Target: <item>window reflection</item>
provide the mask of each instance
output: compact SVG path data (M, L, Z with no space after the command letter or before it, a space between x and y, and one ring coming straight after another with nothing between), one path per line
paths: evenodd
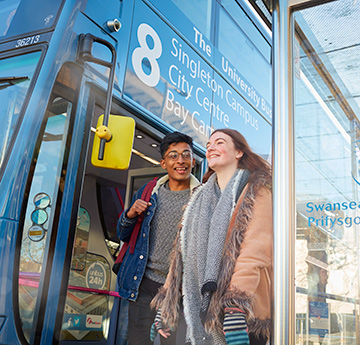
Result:
M296 37L295 44L300 60L295 79L295 104L296 192L297 214L296 247L296 344L357 344L359 340L357 328L359 309L359 274L360 252L359 240L360 208L358 192L359 162L358 156L359 120L349 112L350 104L354 113L358 114L359 110L355 103L345 99L349 94L343 83L339 80L335 69L327 57L338 59L335 55L327 54L319 46L316 35L319 34L324 41L337 39L328 34L331 24L324 32L312 31L312 21L307 22L305 18L319 18L323 12L319 6L296 13ZM328 16L331 12L332 3L326 10ZM338 94L333 97L334 89Z
M256 27L245 12L242 9L236 1L232 0L217 0L221 4L219 12L226 12L228 15L238 27L233 29L237 31L242 30L242 35L246 35L256 48L270 64L271 60L271 47L262 34ZM225 37L228 29L226 24L223 29L219 24L219 35L221 38L221 42ZM231 40L238 35L231 34L233 35L228 36L227 40Z
M191 21L195 24L198 30L200 30L205 37L210 40L211 30L212 6L213 0L171 0L186 16Z
M270 57L270 47L263 38L257 37L258 39L254 42L246 35L252 32L245 33L241 27L246 23L247 17L237 4L232 3L230 9L233 16L235 13L238 20L237 23L224 8L219 5L218 22L218 31L216 45L220 52L229 62L222 60L222 71L232 79L232 73L228 70L236 68L234 73L240 73L241 77L245 79L248 83L271 104L271 70L270 59L268 62L263 54L257 49L266 48L266 54ZM252 24L252 31L257 31Z
M8 148L22 108L29 88L30 82L33 77L34 72L42 52L34 52L29 54L18 56L0 60L0 121L2 124L2 134L0 138L0 168L2 167Z

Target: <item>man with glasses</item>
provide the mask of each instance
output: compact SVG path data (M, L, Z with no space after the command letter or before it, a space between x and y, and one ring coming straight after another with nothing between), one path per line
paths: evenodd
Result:
M184 207L190 199L191 190L200 183L191 173L195 160L193 156L193 142L191 137L179 132L174 132L165 136L160 145L161 158L161 167L166 170L167 174L159 179L152 192L150 203L140 199L145 186L135 193L130 208L123 212L118 222L118 235L121 241L128 242L137 220L138 216L144 213L144 217L133 255L127 250L118 273L118 283L120 296L129 300L129 312L128 345L142 345L153 344L150 340L150 329L155 317L156 311L150 309L150 303L160 287L164 284L169 268L170 261L169 257L183 213ZM161 338L162 344L174 344L175 333L169 339Z

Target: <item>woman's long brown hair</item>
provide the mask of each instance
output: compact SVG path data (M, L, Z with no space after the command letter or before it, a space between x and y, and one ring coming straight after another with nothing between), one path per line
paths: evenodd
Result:
M231 137L234 144L236 150L239 150L243 152L243 156L239 159L238 164L239 168L248 170L252 173L256 171L261 171L266 174L271 175L271 167L269 163L261 157L252 151L246 140L242 134L236 130L227 128L222 129L218 129L213 132L210 137L217 132L221 132L226 134ZM210 167L204 175L202 181L206 182L208 179L214 172Z

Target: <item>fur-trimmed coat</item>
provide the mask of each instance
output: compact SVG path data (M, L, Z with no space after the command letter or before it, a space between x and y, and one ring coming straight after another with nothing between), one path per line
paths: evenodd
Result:
M246 312L248 328L249 333L270 337L273 267L273 239L271 177L255 171L250 177L248 182L239 198L230 222L222 256L217 290L213 293L206 319L205 328L208 332L215 330L221 333L224 315L224 307L229 306L237 306ZM182 281L183 259L181 249L180 236L178 235L173 250L169 274L164 285L159 291L152 302L152 306L158 309L161 308L163 322L172 328L176 328L182 296L187 291L182 291Z

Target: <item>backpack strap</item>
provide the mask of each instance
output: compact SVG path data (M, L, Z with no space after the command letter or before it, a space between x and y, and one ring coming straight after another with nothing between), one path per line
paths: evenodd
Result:
M129 243L130 249L130 253L133 254L134 252L135 247L137 239L141 226L143 220L145 215L144 211L142 214L138 216L138 219L131 236ZM145 187L142 194L141 199L145 201L145 202L149 202L151 197L152 192L157 182L157 178L154 178L154 179L148 182Z
M129 247L130 247L130 254L133 254L134 252L135 247L137 239L141 226L142 222L144 218L144 213L140 214L142 215L139 215L130 238L130 241L127 243L123 243L121 250L114 264L113 271L118 274L119 267L121 262L122 262L126 252ZM158 178L159 177L155 177L155 178L147 183L142 193L141 198L143 200L147 202L149 202L153 190L157 182Z

